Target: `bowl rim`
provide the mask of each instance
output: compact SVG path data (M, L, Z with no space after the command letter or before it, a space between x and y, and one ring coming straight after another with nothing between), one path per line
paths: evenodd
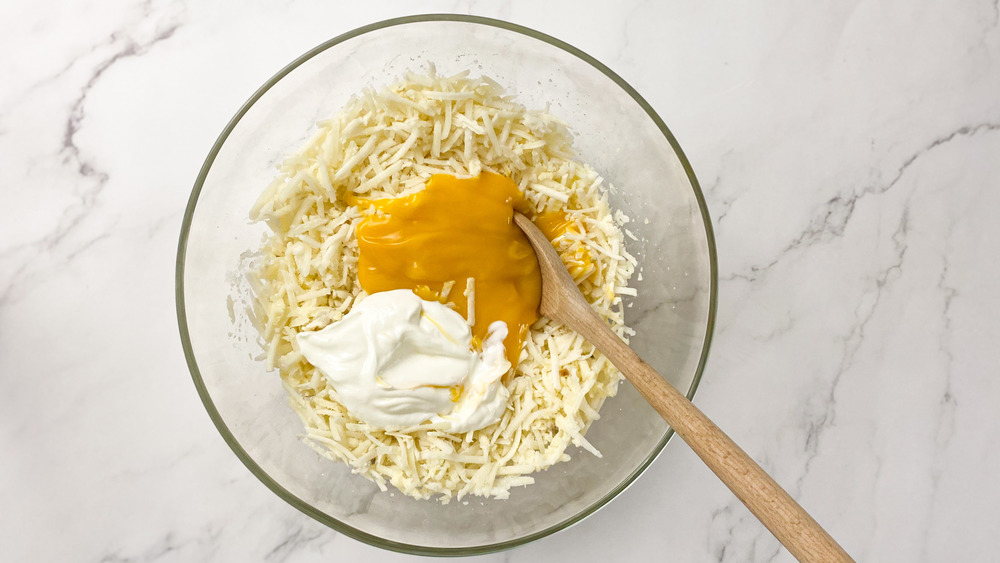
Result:
M529 543L574 525L597 511L633 483L658 456L675 432L669 427L652 451L625 479L597 501L571 517L544 529L516 539L476 546L456 547L435 547L392 541L357 529L321 511L299 498L276 482L250 457L227 427L207 390L194 355L187 323L184 294L184 267L188 238L194 212L207 175L226 140L245 114L276 83L308 60L333 46L370 32L400 25L428 22L460 22L496 27L543 41L584 61L608 77L627 93L653 121L675 152L687 176L697 201L704 225L710 265L709 304L706 331L698 364L686 397L692 399L703 375L715 327L718 291L718 268L714 232L704 195L692 167L675 137L649 103L627 82L604 64L576 47L549 35L524 26L488 17L447 13L429 13L392 18L362 26L325 41L298 57L275 74L253 93L229 121L212 146L198 174L184 212L175 265L175 305L181 340L187 364L197 391L212 421L223 438L241 462L271 491L301 512L340 533L373 546L397 552L428 556L459 556L480 555L509 549Z

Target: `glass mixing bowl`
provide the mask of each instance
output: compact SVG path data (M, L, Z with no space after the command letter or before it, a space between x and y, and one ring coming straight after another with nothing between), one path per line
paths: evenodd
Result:
M380 492L374 484L316 453L299 440L304 427L288 405L277 373L266 373L256 333L245 312L251 300L246 276L266 227L248 222L248 210L276 173L276 164L310 135L318 121L335 115L353 93L399 80L407 70L425 70L431 62L444 75L467 69L494 78L528 108L545 108L569 124L580 159L592 165L614 188L609 194L611 205L632 219L626 226L638 239L625 241L642 268L632 282L639 296L626 302L626 322L636 330L631 346L689 398L693 395L705 364L714 321L717 282L715 250L709 216L697 180L677 141L646 101L613 71L574 47L533 30L496 20L458 15L428 15L394 19L359 28L320 45L279 71L240 108L210 151L195 184L183 220L176 265L176 295L179 326L187 361L201 399L222 436L240 459L269 489L303 512L341 533L383 548L426 555L476 554L508 548L556 532L590 515L627 487L658 455L673 432L626 381L586 434L604 457L570 447L571 460L536 474L536 484L512 490L508 500L418 501L398 493Z

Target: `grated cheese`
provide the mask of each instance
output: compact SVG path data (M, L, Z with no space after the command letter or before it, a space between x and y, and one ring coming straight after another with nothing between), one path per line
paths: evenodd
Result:
M437 497L443 502L469 495L507 499L510 488L534 483L531 474L571 458L566 450L571 444L600 457L601 453L583 437L606 398L615 395L621 376L609 362L579 335L547 319L540 319L529 331L516 370L503 379L512 399L498 423L466 434L450 434L430 423L404 428L373 428L355 418L340 404L335 388L296 350L295 335L301 330L315 330L339 319L366 296L357 281L357 242L354 230L365 213L375 212L348 203L348 194L365 198L394 197L419 190L431 174L475 175L484 169L513 179L536 212L562 210L577 228L554 242L566 262L572 261L585 248L594 261L577 281L581 291L620 336L631 332L624 325L620 296L636 293L627 286L637 261L624 249L622 228L628 218L610 209L600 176L589 166L574 160L567 126L547 113L523 109L491 79L463 74L441 78L432 69L428 75L409 74L405 81L380 90L368 89L348 102L340 114L322 123L305 144L281 163L278 175L251 208L251 219L267 222L273 233L262 250L263 258L254 283L258 301L253 312L266 344L263 357L269 370L278 369L292 407L305 425L303 440L321 456L347 463L352 471L373 481L384 492L390 486L416 498ZM465 294L474 312L475 281L468 279ZM446 298L454 283L449 281L440 292Z
M470 327L475 325L475 277L469 277L466 281L466 288L464 294L467 299L467 322Z

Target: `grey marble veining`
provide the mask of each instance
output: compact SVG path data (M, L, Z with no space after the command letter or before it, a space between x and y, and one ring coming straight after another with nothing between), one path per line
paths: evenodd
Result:
M79 1L7 5L0 26L0 142L0 560L96 562L410 560L349 539L304 516L272 494L238 462L213 427L190 382L177 334L173 301L174 256L181 215L203 158L230 116L272 73L312 46L362 24L407 13L453 11L499 17L553 34L606 62L646 97L679 139L700 178L715 223L720 261L719 315L712 355L695 402L769 470L860 561L993 561L1000 517L1000 416L1000 297L996 294L1000 247L1000 9L996 0L835 3L619 2L582 7L574 2L375 2L356 6L305 0L281 2ZM562 533L480 561L600 561L661 557L676 561L787 562L792 559L679 440L674 439L642 478L599 513Z

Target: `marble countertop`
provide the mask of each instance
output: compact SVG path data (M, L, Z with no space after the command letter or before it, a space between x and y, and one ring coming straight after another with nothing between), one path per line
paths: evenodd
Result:
M533 27L576 45L612 67L642 93L677 135L702 183L716 230L720 263L719 316L711 358L695 402L763 464L859 561L996 561L1000 520L1000 351L1000 303L996 281L1000 268L1000 8L995 0L848 1L831 3L621 2L583 6L576 2L370 2L350 5L315 0L186 2L175 0L6 2L0 35L0 290L0 558L6 561L404 561L413 557L379 550L329 530L272 495L231 453L201 405L185 365L174 313L174 258L183 209L205 155L233 112L271 74L307 49L346 30L388 17L425 12L476 13ZM672 440L647 473L611 504L573 528L512 551L475 558L481 561L611 561L644 557L684 561L791 561L791 557L679 440Z

